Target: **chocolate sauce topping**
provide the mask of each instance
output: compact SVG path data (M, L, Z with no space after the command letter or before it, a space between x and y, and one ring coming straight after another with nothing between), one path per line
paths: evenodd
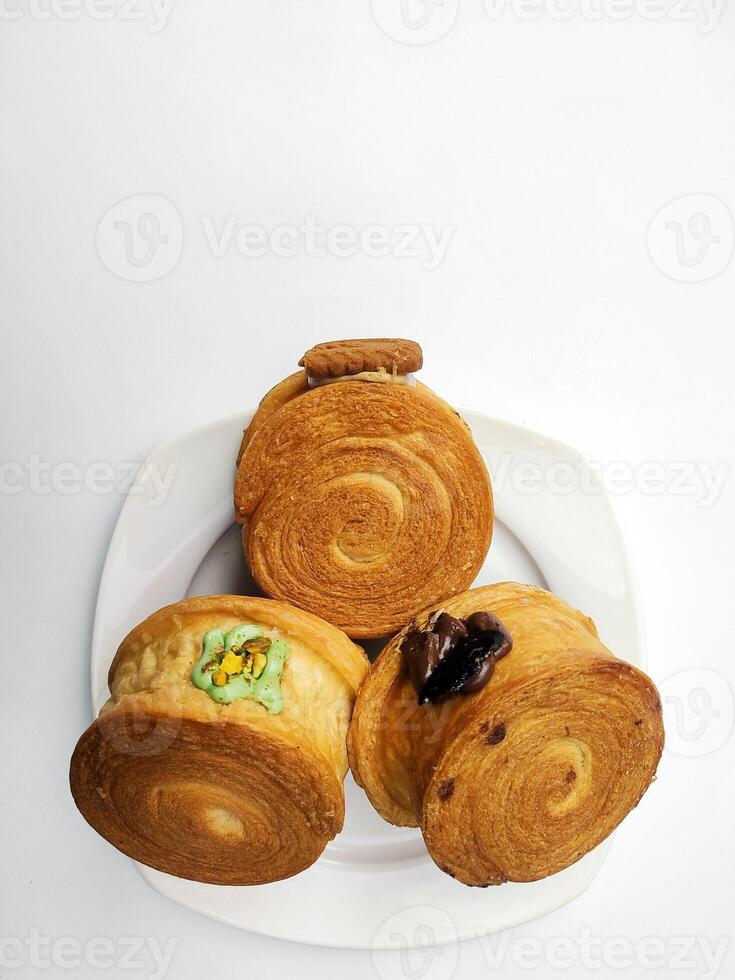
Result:
M408 634L401 645L411 682L418 693L423 688L439 661L438 653L439 639L435 633L416 630Z
M411 630L404 639L401 647L411 681L418 695L419 703L438 703L458 693L469 694L482 688L490 679L494 671L496 661L507 655L512 647L512 639L507 629L497 617L487 612L475 612L464 621L442 612L430 620L425 628Z

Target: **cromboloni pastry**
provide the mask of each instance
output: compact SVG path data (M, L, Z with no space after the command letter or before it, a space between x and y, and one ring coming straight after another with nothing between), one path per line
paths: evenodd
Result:
M154 613L122 641L109 671L110 698L77 744L71 763L71 787L76 804L88 822L114 846L140 862L176 876L211 883L240 885L270 882L288 877L310 866L342 826L344 810L343 779L347 770L345 737L355 696L368 667L364 653L339 630L310 614L269 599L215 596L186 599Z
M452 408L412 376L423 365L420 346L405 340L352 340L318 345L302 357L303 369L278 384L263 399L244 436L239 456L235 492L236 518L243 523L244 551L254 578L267 594L318 614L356 638L382 636L395 632L422 608L470 586L489 549L493 523L492 493L487 469L466 424Z
M504 583L465 592L423 613L391 641L378 658L358 696L347 742L352 772L380 814L395 825L420 826L430 855L442 870L464 883L475 886L541 879L572 864L607 837L637 803L653 779L663 746L661 705L657 689L646 675L613 655L600 641L592 621L552 594L532 586Z

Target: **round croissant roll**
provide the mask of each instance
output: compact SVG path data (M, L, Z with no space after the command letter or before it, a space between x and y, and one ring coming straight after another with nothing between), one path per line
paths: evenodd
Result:
M442 870L464 883L476 886L541 879L572 864L606 838L638 802L654 777L663 746L661 705L657 689L645 674L611 654L598 638L593 621L548 592L531 586L505 583L465 592L424 613L390 642L374 664L358 696L347 741L352 772L381 816L396 825L421 827L429 854Z
M209 883L238 885L266 883L288 877L310 866L342 826L344 813L343 780L347 770L345 737L355 696L368 667L365 653L336 628L303 611L267 599L215 596L188 599L156 611L122 641L109 671L110 698L78 743L71 761L71 789L78 808L93 828L121 851L144 864L176 876Z
M236 516L243 524L243 544L251 572L262 589L269 595L314 612L356 638L384 636L396 631L421 608L470 586L489 549L493 523L492 493L487 469L465 423L453 409L409 374L421 364L421 349L410 341L339 341L312 349L302 359L306 369L285 379L265 396L243 438L234 493Z

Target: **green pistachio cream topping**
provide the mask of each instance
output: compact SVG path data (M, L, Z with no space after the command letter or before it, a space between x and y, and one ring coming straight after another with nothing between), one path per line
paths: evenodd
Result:
M254 625L242 624L226 632L221 629L212 629L203 637L202 654L191 674L191 681L219 704L228 704L235 700L249 699L257 701L273 714L280 713L283 707L283 699L280 682L284 663L288 655L288 645L283 639L266 637L262 629Z

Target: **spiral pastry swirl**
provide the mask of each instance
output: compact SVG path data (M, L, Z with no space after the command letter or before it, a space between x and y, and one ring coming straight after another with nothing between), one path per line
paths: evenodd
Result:
M266 396L243 438L235 489L236 516L243 524L243 545L252 574L267 594L313 612L357 638L382 636L397 631L420 609L468 587L480 569L490 544L493 521L492 493L486 467L468 429L457 413L422 384L375 384L347 379L311 389L303 371L286 379Z
M612 655L599 640L592 621L546 591L529 586L506 583L472 590L440 605L454 617L464 617L484 609L499 617L512 636L512 651L497 663L492 679L476 693L454 696L444 704L418 706L400 648L406 629L381 652L358 696L348 738L348 750L353 774L383 818L400 826L420 826L431 857L442 870L469 886L539 880L572 864L607 837L637 803L653 779L664 743L660 697L649 677ZM418 616L418 625L427 623L430 612Z
M71 761L70 782L76 805L93 828L121 851L146 865L177 876L209 883L239 885L267 883L289 877L311 865L342 826L344 813L343 779L347 770L345 737L354 698L368 665L364 654L343 633L307 613L270 600L225 596L191 598L159 610L124 639L109 670L110 699L78 743ZM282 676L283 709L276 715L251 699L219 704L191 682L192 670L201 653L202 639L211 628L228 629L243 621L258 626L289 644Z

